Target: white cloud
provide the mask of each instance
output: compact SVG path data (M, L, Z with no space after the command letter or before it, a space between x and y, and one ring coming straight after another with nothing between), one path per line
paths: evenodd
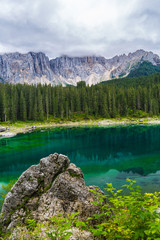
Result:
M43 51L51 57L55 57L62 54L79 55L95 54L110 57L116 54L126 53L141 48L149 50L153 50L160 53L159 44L160 46L160 32L159 28L160 16L160 4L159 0L129 0L98 0L49 0L4 0L0 0L0 52L21 51L21 52L34 51Z

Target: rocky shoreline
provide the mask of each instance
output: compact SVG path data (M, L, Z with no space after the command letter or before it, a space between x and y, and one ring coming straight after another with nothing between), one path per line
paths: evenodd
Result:
M156 118L139 118L141 119L135 118L137 119L113 119L115 120L108 119L90 120L75 122L70 121L68 122L63 122L57 123L49 122L38 123L28 124L24 122L24 123L19 126L15 124L7 125L4 127L0 125L0 134L0 138L6 138L13 137L20 133L24 133L31 132L37 129L37 130L43 128L49 128L54 127L52 128L61 127L70 127L89 126L101 126L106 127L104 126L132 125L159 125L160 123L160 119ZM2 132L1 130L2 128L3 130Z

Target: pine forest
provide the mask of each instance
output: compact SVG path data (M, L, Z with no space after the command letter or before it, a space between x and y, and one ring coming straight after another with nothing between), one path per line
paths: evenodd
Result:
M0 84L0 121L9 121L14 122L19 120L23 121L30 120L39 121L48 120L50 116L55 119L68 120L74 120L74 118L110 118L131 116L134 117L141 117L157 115L160 113L160 74L158 73L146 77L128 78L114 80L95 85L96 86L86 86L84 82L79 82L76 87L72 86L62 87L63 86L39 85L23 85L19 84L15 85L9 84Z

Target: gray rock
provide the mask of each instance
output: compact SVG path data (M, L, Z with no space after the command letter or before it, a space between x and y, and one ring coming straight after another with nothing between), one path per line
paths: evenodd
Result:
M70 240L93 240L94 239L92 234L90 233L92 232L85 231L81 231L77 228L71 228L73 229L69 230L72 234L72 237L71 235Z
M40 193L44 191L44 188L50 185L58 174L62 172L68 167L69 163L69 159L65 156L61 155L62 154L59 155L55 153L45 158L41 159L40 164L32 166L23 173L7 195L4 202L2 209L3 216L3 220L4 224L8 219L13 211L20 207L21 210L21 206L24 206L31 196L35 195L35 196L40 194Z
M90 216L91 216L99 210L98 207L93 205L91 201L95 200L95 195L89 190L97 187L87 187L85 184L84 177L82 171L69 161L68 157L64 156L65 155L55 153L48 156L48 157L41 159L39 165L33 165L23 173L7 195L4 202L2 209L2 215L3 215L1 224L3 225L3 229L4 231L13 229L17 226L19 222L24 223L28 217L28 214L38 222L42 222L46 221L51 217L59 213L65 212L66 213L79 212L78 218L85 219Z
M6 127L1 127L0 125L0 132L3 132L7 130Z

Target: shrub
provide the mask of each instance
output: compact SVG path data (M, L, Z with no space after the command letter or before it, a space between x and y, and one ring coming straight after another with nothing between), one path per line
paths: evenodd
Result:
M107 189L106 189L109 194L104 195L95 192L96 196L98 194L98 199L100 200L94 202L95 205L101 205L101 212L98 214L94 214L94 219L98 219L99 223L92 227L90 227L90 231L92 232L96 239L106 239L110 240L123 239L125 240L130 239L138 240L142 239L153 240L160 239L160 213L158 212L158 208L160 205L160 192L142 194L139 186L133 187L133 185L136 181L131 180L127 179L128 184L127 184L122 187L129 189L130 191L129 195L122 195L123 189L117 191L111 184L107 184ZM103 204L103 199L107 200L107 204Z
M51 223L53 226L49 231L47 234L50 238L50 239L55 240L68 240L72 234L72 232L70 231L73 226L75 222L76 218L75 218L78 213L72 213L71 215L63 216L66 215L62 213L57 215L52 218L50 218Z

